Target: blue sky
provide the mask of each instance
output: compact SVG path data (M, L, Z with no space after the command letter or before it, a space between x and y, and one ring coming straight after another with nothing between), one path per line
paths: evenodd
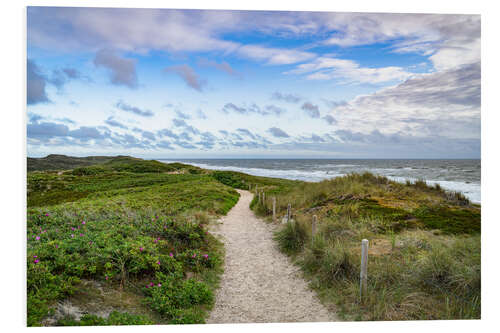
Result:
M302 158L479 158L481 145L480 111L481 103L480 15L334 13L330 12L290 12L142 9L29 7L27 21L27 134L28 156L43 156L53 153L83 156L123 154L151 158L218 158L223 157Z

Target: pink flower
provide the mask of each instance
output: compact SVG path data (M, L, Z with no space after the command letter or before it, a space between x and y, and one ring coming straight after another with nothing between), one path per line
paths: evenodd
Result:
M35 258L34 263L38 263L39 261L40 260L36 259Z
M36 236L35 240L36 238L36 240L40 240L40 236Z
M159 265L161 265L161 262L159 261L156 263Z
M57 248L59 248L59 245L57 244L54 246Z
M159 284L156 286L161 287L162 286L161 283L157 283Z
M143 251L143 247L141 247L138 249L142 252Z
M94 243L91 241L89 241L89 245L92 245Z
M149 288L149 285L146 285L146 288Z
M105 280L108 280L108 276L105 276Z
M152 287L153 285L154 287L154 283L152 282L148 285Z
M79 236L81 237L85 234L82 233L80 233Z
M71 237L74 238L76 236L73 234L71 234Z
M37 258L37 255L34 255L33 258Z
M158 241L158 239L156 239L155 238L154 243L157 243Z
M169 255L171 257L173 257L174 256L172 252L170 252Z
M47 217L50 215L47 213L44 215Z
M76 229L73 227L71 227L71 230L74 231Z
M204 254L203 257L206 259L208 259L208 254Z
M192 258L195 258L196 257L196 253L195 252L192 256Z
M87 223L84 221L83 220L81 224L84 225Z

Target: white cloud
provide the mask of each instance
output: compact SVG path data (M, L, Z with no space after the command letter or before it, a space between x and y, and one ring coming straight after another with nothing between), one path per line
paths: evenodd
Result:
M402 69L404 68L394 66L375 68L362 67L356 62L351 60L326 57L320 57L309 63L300 64L293 70L286 72L288 74L307 74L306 78L310 80L331 80L336 79L346 83L368 83L375 84L393 81L400 81L409 77L413 74Z
M429 74L421 74L395 86L380 90L372 94L359 96L350 102L334 107L329 114L337 120L336 127L340 129L354 129L365 134L377 130L386 134L402 132L420 137L438 135L454 138L480 138L481 77L480 64L478 63L446 71Z
M314 53L290 49L271 48L258 45L246 45L237 49L237 53L243 56L251 59L264 61L270 65L281 65L297 63L311 59L315 57Z

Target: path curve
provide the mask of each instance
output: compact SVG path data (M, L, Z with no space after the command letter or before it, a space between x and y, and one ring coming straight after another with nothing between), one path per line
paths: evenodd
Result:
M284 322L322 322L338 320L335 315L329 312L319 301L313 291L309 289L306 282L301 276L300 269L292 264L286 256L279 251L272 237L273 227L258 219L248 207L254 195L247 191L238 190L240 197L239 201L211 232L219 236L224 243L226 252L224 270L219 288L216 294L216 303L206 323L261 323Z

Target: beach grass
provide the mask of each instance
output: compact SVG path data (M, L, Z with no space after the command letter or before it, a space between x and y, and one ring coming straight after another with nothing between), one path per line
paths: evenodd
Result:
M265 201L254 199L252 206L253 211L271 222L272 210L272 197L276 197L278 220L280 224L289 203L292 207L292 221L282 225L276 233L275 238L281 250L290 256L300 267L326 306L335 307L344 320L411 320L446 319L478 319L481 315L481 283L480 254L481 206L470 203L463 195L446 191L438 186L429 186L422 180L404 184L392 181L384 177L365 173L349 175L316 183L287 184L285 191L270 184L258 184L266 192ZM368 268L368 294L360 300L359 278L360 264L360 246L362 238L370 240ZM312 215L317 215L318 225L316 235L311 234Z

